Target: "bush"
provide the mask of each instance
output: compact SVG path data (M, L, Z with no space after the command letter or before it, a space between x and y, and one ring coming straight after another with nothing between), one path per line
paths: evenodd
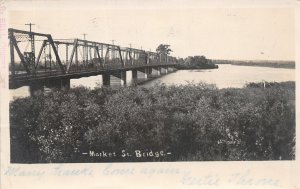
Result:
M101 160L85 158L79 153L91 149L98 151L104 150L118 152L124 149L130 151L138 149L143 150L163 150L173 152L169 158L142 158L138 160L133 158L102 159L102 161L155 161L218 160L263 160L294 159L295 149L295 85L293 81L284 83L268 83L267 87L263 87L259 84L249 84L243 89L219 89L202 83L183 86L168 86L162 85L149 88L137 87L111 88L99 88L91 90L82 87L68 90L56 91L13 101L10 105L11 145L11 162L33 163L42 162L92 162Z

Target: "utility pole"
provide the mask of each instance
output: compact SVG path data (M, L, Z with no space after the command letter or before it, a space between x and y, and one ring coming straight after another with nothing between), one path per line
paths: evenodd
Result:
M114 44L115 40L111 40L112 42L113 47L112 50L112 59L116 58L115 57L115 49Z
M29 25L30 29L30 32L32 32L32 27L30 27L36 24L30 23L24 25Z
M32 26L36 24L30 23L24 25L29 25L30 32L29 37L30 35L31 50L30 60L31 66L32 64L34 69L35 61L35 50L34 35L32 33Z
M131 49L132 45L132 44L130 43L129 45Z
M86 61L87 63L88 59L88 53L86 45L86 35L88 34L84 33L82 34L84 38L85 43L84 41L84 45L83 49L84 47L83 51L84 63Z
M88 34L84 33L82 35L84 36L84 40L86 40L86 35Z

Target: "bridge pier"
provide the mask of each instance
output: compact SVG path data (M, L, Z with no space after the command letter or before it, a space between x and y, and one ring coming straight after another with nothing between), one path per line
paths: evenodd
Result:
M161 74L161 68L159 67L153 67L152 70L152 75L156 76L160 76Z
M138 78L137 74L137 70L135 69L133 69L132 72L132 79L134 80Z
M152 68L148 67L144 67L146 68L139 68L137 71L137 78L142 78L147 79L151 73L152 72Z
M44 92L44 85L40 82L33 82L33 84L32 82L30 86L29 84L29 88L30 96L34 96L38 94L40 92Z
M102 74L102 82L104 86L109 86L110 84L110 74L106 73L104 74Z
M169 72L173 72L174 70L174 68L172 67L167 67L167 71Z
M147 70L149 75L151 75L153 71L152 67L146 67L149 69Z
M141 78L147 79L147 75L146 70L145 68L142 68L138 69L137 73L137 77L138 79Z
M161 74L167 74L168 73L168 69L165 67L161 67Z
M126 80L126 71L120 71L118 72L117 72L109 74L110 73L104 74L102 76L102 82L104 86L111 86L109 85L113 86L122 85L120 86L126 85L127 81Z
M110 78L111 80L110 83L111 81L110 85L115 86L121 85L122 86L126 85L126 71L122 71L118 72L111 74L111 78Z

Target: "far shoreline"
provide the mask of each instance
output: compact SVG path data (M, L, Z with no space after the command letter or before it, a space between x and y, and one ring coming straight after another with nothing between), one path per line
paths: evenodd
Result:
M262 67L279 68L291 69L295 69L295 61L252 61L234 60L213 60L213 63L217 65L224 64L229 64L239 66L249 66Z

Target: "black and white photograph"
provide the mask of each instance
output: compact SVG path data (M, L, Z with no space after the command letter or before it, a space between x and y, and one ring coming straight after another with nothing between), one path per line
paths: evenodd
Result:
M59 188L112 188L184 188L253 188L297 188L294 172L298 166L296 141L297 95L297 46L300 10L297 2L276 0L273 4L267 0L261 2L253 1L204 2L171 0L137 1L104 0L72 1L66 0L0 1L1 53L0 97L1 101L1 173L4 188L16 189L22 186L26 188L57 188L55 184L62 183ZM117 179L129 185L117 184ZM167 184L166 180L172 180L174 185ZM135 185L135 181L146 184Z
M275 9L229 9L203 9L198 10L188 9L171 10L149 9L142 10L136 9L113 10L91 11L80 10L58 11L9 11L8 35L9 41L9 86L11 95L9 108L11 163L62 163L184 161L229 161L266 160L295 160L295 92L294 13L292 9L281 8Z

